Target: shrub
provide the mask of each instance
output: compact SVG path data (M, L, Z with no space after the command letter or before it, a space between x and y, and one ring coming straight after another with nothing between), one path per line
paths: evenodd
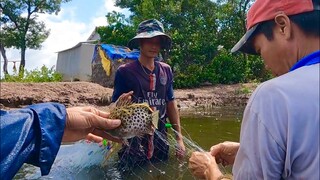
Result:
M202 81L200 81L201 67L196 65L190 65L186 70L187 73L181 72L175 73L174 82L174 88L187 88L196 87L200 86L200 85Z
M36 69L29 71L25 70L24 74L25 75L21 76L16 72L15 71L13 75L6 74L4 78L0 80L2 81L0 82L57 82L62 81L62 75L54 70L54 66L53 65L50 69L43 65L40 69Z
M232 84L236 83L243 82L245 78L245 68L246 68L244 60L240 58L237 56L233 55L226 50L222 49L219 54L215 57L208 67L207 67L209 72L210 70L215 77L211 77L212 80L215 80L211 83L228 84Z

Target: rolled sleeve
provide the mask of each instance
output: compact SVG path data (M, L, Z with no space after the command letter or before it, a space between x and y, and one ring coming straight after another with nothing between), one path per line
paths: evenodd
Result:
M57 154L60 146L64 131L66 116L66 107L57 103L42 103L40 104L32 105L18 110L4 111L1 110L1 120L0 118L1 127L0 136L1 140L1 144L0 148L1 152L0 158L1 162L0 175L6 179L12 179L24 163L28 163L40 167L42 175L47 175L49 172Z
M39 159L34 159L29 163L37 165L40 167L42 175L46 175L49 174L52 165L59 150L63 135L64 131L66 115L66 110L64 106L59 104L53 104L49 103L47 104L31 106L30 105L30 109L32 109L38 117L38 121L40 126L41 139L40 144Z

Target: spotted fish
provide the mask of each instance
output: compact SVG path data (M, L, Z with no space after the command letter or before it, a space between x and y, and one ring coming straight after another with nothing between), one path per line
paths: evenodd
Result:
M111 108L110 113L110 118L115 119L121 119L121 125L115 129L106 131L114 136L119 137L125 140L136 136L141 137L146 134L152 135L157 128L159 116L159 111L153 111L147 103L130 103L118 103L115 107Z

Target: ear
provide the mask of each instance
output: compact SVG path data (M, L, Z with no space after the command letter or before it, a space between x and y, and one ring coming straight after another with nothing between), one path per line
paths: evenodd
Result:
M275 28L276 33L280 33L282 35L287 39L290 39L292 36L292 27L291 22L288 16L284 14L278 14L274 19L276 25Z

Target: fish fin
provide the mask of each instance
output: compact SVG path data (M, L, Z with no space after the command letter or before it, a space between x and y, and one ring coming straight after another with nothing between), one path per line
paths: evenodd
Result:
M144 102L145 103L140 104L145 106L152 112L154 112L154 110L150 107L148 103Z
M114 103L116 102L112 103L108 106L109 110L110 111L114 110L116 107L116 103Z
M152 108L151 108L147 102L143 102L143 103L134 104L130 104L132 105L130 106L139 107L143 106L147 108L152 112L154 112Z
M132 99L126 98L121 98L119 97L115 103L114 103L116 107L128 106L133 104L131 100Z
M129 146L129 143L127 139L122 139L122 141L125 146Z
M157 111L152 112L152 124L157 130L158 128L159 114L159 110L155 110Z

